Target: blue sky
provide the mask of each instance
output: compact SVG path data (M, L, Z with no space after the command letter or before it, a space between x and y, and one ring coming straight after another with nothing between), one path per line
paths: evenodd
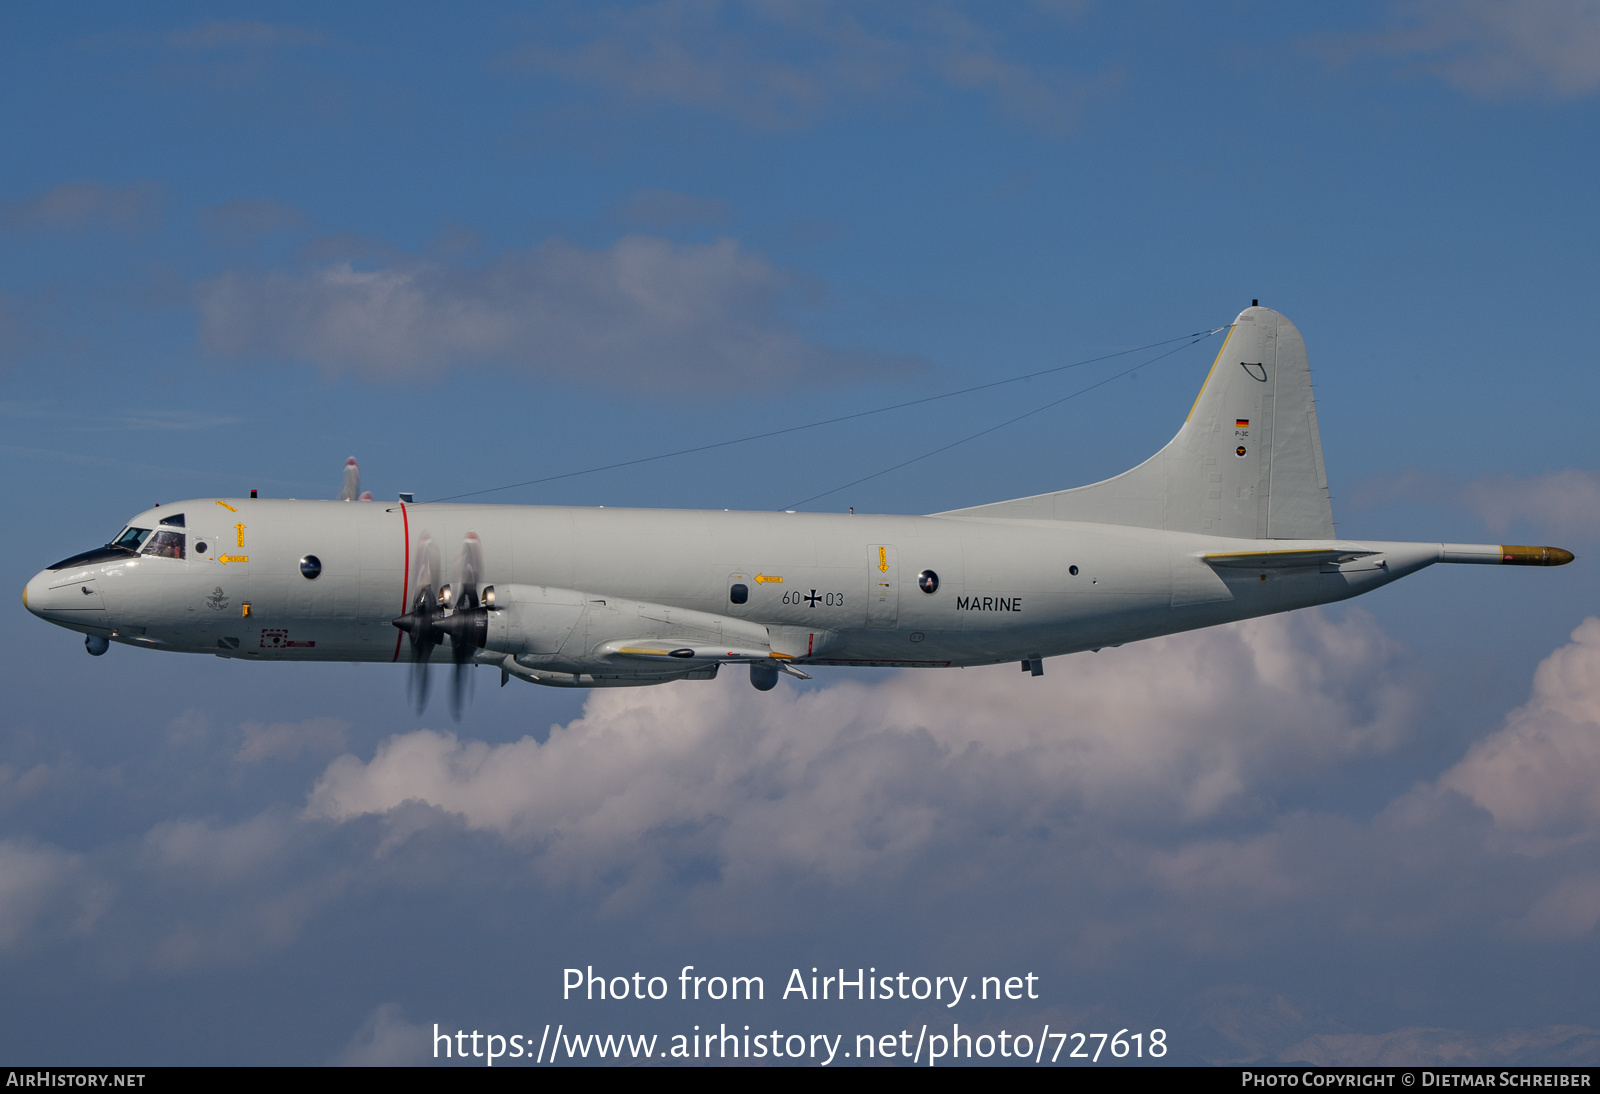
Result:
M1558 543L1580 560L1557 572L1427 571L1356 604L1060 660L1020 688L1016 672L829 674L761 696L737 679L591 697L485 686L462 724L407 708L401 676L388 666L251 666L117 649L98 661L12 603L0 742L0 1049L7 1058L54 1062L316 1062L416 1058L431 1023L515 1032L552 1022L673 1031L735 1011L561 1004L560 969L575 964L669 973L686 963L781 979L810 965L1044 976L1041 1002L970 1014L975 1027L1167 1028L1176 1060L1584 1060L1600 1054L1594 923L1600 920L1600 638L1593 559L1600 535L1592 310L1600 11L1593 3L1415 2L1316 7L1255 4L482 4L463 12L390 6L10 5L0 15L0 415L5 478L26 530L0 547L11 580L96 543L149 503L212 493L330 498L351 453L377 496L445 497L794 425L1101 356L1224 325L1254 297L1290 316L1307 338L1339 531L1359 538ZM908 411L490 496L511 502L781 509L1071 393L1162 352L1156 349ZM1213 338L975 442L821 498L805 508L924 513L1087 482L1132 466L1174 433L1216 350ZM825 1019L842 1031L927 1021L909 1005ZM736 1016L798 1028L819 1020L772 1003Z

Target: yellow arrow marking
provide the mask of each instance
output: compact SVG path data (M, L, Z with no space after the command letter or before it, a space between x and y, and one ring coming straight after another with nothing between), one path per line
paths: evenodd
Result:
M782 583L784 579L780 576L776 576L757 574L754 580L758 583Z
M236 508L221 500L217 500L216 504L225 508L232 512L237 512Z
M244 532L245 526L242 522L235 525L237 536L237 546L242 548L244 544Z
M231 556L224 555L216 557L218 562L224 564L231 562L239 562L248 561L248 556Z
M888 566L886 558L886 548L881 546L878 548L879 554L879 568L881 572L887 572Z

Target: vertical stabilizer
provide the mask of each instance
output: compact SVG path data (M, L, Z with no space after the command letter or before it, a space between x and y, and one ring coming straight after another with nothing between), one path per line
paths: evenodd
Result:
M1082 521L1256 539L1323 539L1335 536L1305 344L1294 324L1273 310L1254 306L1239 313L1183 426L1166 448L1132 470L1093 485L953 511L942 515Z

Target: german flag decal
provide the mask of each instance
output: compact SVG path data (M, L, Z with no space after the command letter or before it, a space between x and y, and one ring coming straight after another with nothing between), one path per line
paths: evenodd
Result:
M1249 420L1241 418L1236 420L1236 428L1248 428L1250 424Z

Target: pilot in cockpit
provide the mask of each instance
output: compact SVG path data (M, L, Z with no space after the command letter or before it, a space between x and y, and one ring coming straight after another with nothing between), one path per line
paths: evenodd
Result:
M141 553L146 555L183 560L185 556L185 533L158 529L153 533L145 544Z

